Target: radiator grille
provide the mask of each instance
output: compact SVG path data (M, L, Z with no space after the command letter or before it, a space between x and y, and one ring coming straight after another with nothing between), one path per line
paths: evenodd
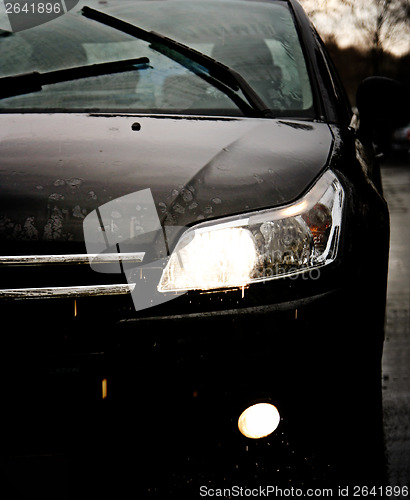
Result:
M38 254L34 255L0 256L0 299L17 299L21 300L46 298L73 298L103 295L122 295L131 293L135 285L127 285L123 275L99 273L90 268L90 262L101 267L102 272L104 265L120 262L139 263L143 261L144 252L130 253L84 254L44 255Z

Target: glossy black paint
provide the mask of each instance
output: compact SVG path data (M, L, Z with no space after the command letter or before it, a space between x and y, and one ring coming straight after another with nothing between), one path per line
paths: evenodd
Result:
M237 119L232 120L155 118L139 117L140 133L134 134L135 116L54 115L52 121L47 114L3 116L5 126L1 140L2 165L0 179L3 190L0 206L1 215L9 220L2 239L15 237L30 240L55 240L84 242L82 222L86 214L109 201L139 190L151 189L160 217L166 225L187 226L205 218L220 217L290 203L302 195L325 167L332 148L332 133L326 124L279 120ZM46 227L54 209L62 221L57 234L49 234ZM31 233L23 232L17 235L13 228L26 226L30 223Z

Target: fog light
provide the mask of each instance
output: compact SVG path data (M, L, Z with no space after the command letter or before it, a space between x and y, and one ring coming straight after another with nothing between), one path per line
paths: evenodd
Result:
M240 416L238 420L238 427L241 433L246 437L254 439L257 439L265 437L272 433L277 427L280 421L280 416L278 410L274 405L267 403L258 403L247 408Z

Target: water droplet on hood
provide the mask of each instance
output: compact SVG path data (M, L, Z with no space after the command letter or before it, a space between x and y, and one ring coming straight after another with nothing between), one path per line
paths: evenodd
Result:
M184 201L185 202L187 203L192 201L193 199L193 195L191 191L185 188L183 188L181 192L182 197Z
M72 213L73 211L73 216L77 218L84 218L84 216L79 205L77 205L73 208Z
M185 213L185 208L181 205L177 203L177 204L174 205L173 210L174 212L181 213L181 214Z
M32 217L27 217L24 223L23 230L24 236L23 234L24 239L35 240L37 240L39 234L37 229L34 224L36 218Z
M43 235L43 239L48 240L56 240L61 238L62 236L63 216L60 210L55 206L44 228Z
M56 201L64 200L64 196L62 194L56 193L54 193L49 196L49 200Z
M159 210L160 208L161 213L165 213L167 211L167 207L165 203L163 202L159 202L158 204Z
M80 186L83 182L83 180L79 178L72 178L67 180L66 179L66 183L71 187L75 188Z

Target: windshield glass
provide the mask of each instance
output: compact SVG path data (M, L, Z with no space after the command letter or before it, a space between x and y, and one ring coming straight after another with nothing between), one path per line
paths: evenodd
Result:
M65 68L143 57L148 57L150 62L146 67L119 73L97 76L43 86L42 90L0 100L0 111L32 111L41 112L60 111L170 113L225 115L242 115L237 103L217 86L150 47L150 44L83 17L79 11L64 15L43 25L13 34L0 33L0 77L36 71L47 72ZM238 0L231 1L217 0L171 1L130 1L95 4L96 8L147 30L153 30L191 47L221 62L235 70L243 77L277 116L313 117L313 99L305 62L292 15L285 3L272 3ZM86 3L93 7L93 2L79 2L78 9Z

